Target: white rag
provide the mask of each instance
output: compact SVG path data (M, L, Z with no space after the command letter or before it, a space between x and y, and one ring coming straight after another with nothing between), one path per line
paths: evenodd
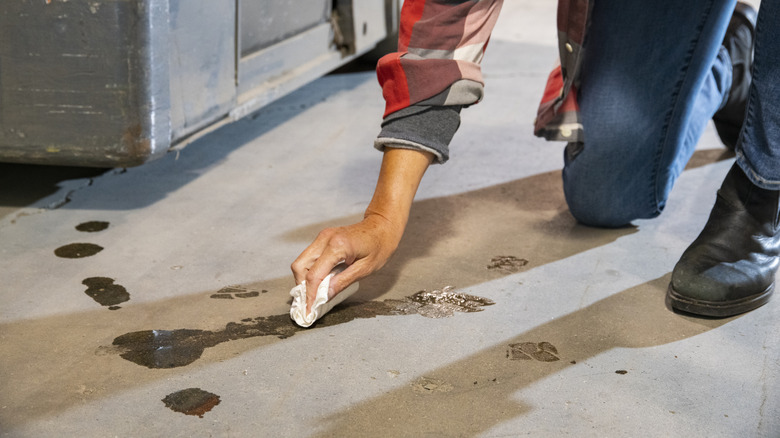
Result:
M343 270L344 266L338 266L322 281L317 290L316 297L309 314L306 314L306 282L304 281L295 287L289 292L293 299L290 311L290 316L299 326L308 327L333 308L358 290L358 283L354 283L328 301L328 291L330 282L332 277Z

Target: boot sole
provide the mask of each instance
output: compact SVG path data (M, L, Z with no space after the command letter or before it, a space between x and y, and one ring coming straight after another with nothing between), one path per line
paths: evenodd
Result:
M774 290L774 282L766 290L759 294L749 296L741 299L729 301L710 301L693 299L682 295L676 292L670 283L667 291L666 300L667 304L674 309L684 312L703 316L716 317L727 317L736 315L750 311L762 306L768 302Z

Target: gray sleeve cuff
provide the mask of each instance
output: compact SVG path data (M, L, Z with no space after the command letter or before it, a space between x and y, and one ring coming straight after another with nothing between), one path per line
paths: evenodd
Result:
M375 148L382 151L387 147L421 150L432 153L436 158L435 163L445 163L449 158L449 144L460 124L460 114L461 106L422 106L418 105L405 108L389 115L383 120L381 132L375 142Z

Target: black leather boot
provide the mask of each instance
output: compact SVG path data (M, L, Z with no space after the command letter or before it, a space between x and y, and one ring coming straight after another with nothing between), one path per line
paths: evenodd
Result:
M734 150L745 115L748 92L752 79L751 69L753 61L753 52L756 28L757 11L751 6L745 3L739 2L736 6L724 38L723 44L730 56L732 65L732 83L727 101L713 116L713 122L721 140L728 148Z
M755 186L747 177L740 167L735 163L724 180L709 218L702 232L683 254L674 269L667 295L667 302L672 308L686 312L705 316L726 317L752 310L766 303L773 292L776 274L780 260L780 228L778 223L780 210L780 191L767 190Z

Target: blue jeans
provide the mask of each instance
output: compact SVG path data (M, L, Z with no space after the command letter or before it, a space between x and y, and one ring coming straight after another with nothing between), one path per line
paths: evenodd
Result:
M735 5L736 0L659 0L652 2L637 0L600 0L595 3L586 43L579 90L579 100L585 136L584 143L568 145L564 155L564 190L571 213L582 223L595 226L612 227L627 225L631 220L656 217L661 213L674 183L689 159L704 129L714 113L726 102L731 84L731 59L721 44ZM780 189L780 123L777 103L780 98L780 51L777 1L764 1L759 12L753 82L751 86L747 115L737 147L737 161L754 183L762 187Z

